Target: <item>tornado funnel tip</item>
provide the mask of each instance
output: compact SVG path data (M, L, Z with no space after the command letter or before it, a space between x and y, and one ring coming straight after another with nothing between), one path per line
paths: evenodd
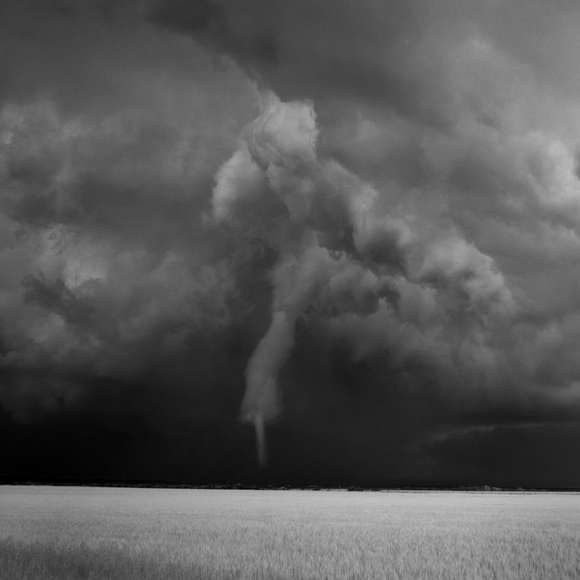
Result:
M260 414L256 414L253 418L254 428L255 426L256 440L257 460L260 468L265 467L266 463L266 447L265 426L263 416Z

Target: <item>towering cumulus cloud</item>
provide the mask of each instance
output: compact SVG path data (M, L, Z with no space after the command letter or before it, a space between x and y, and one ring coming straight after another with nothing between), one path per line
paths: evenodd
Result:
M330 310L323 320L336 333L343 333L359 351L374 341L390 340L387 325L385 337L375 336L371 325L382 316L397 327L406 326L419 310L433 308L444 311L467 308L478 312L489 323L495 312L508 316L512 305L511 295L490 257L484 255L458 235L455 229L431 234L425 241L413 223L416 216L401 215L371 186L333 160L318 160L316 151L317 129L312 103L303 102L282 103L272 92L263 96L260 116L244 129L240 147L218 172L213 193L214 220L228 220L240 235L268 244L276 251L277 259L270 273L273 290L270 327L261 339L250 359L245 373L247 386L242 406L242 419L255 423L260 463L265 459L264 423L278 415L280 403L277 377L293 346L296 321L309 308ZM437 346L421 336L424 328L415 328L416 337L423 345L401 346L413 350L425 350L435 364L441 353L429 353ZM466 330L465 340L471 341L483 331L475 319ZM411 300L411 295L418 303L401 310L399 302ZM257 218L257 208L269 205L271 209ZM438 333L453 332L448 323L438 329ZM489 353L482 364L493 364ZM446 292L436 291L443 281ZM458 313L462 319L469 315Z
M132 477L210 482L445 483L580 485L576 456L580 451L580 154L580 7L573 0L85 0L4 0L0 12L0 435L17 443L0 462L10 474Z
M333 161L318 161L316 153L317 128L312 104L296 102L282 103L272 92L263 97L260 116L246 127L240 147L218 172L213 195L214 215L216 219L237 222L246 236L256 236L275 249L278 257L271 273L273 292L271 325L256 347L246 369L247 388L242 405L242 418L255 423L258 443L258 457L262 463L265 457L264 422L273 419L279 411L278 375L292 348L297 318L310 306L335 287L353 302L349 309L376 310L381 292L392 286L392 280L387 274L399 270L398 244L403 235L402 227L384 219L373 217L378 192ZM267 204L267 197L273 197L281 203L272 206L272 213L263 215L256 224L255 205ZM365 268L382 270L382 277L371 274L371 287L360 288ZM345 274L352 268L358 269L357 274ZM356 303L362 293L364 305Z

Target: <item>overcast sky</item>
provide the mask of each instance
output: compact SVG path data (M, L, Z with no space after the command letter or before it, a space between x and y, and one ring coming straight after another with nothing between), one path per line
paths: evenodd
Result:
M201 483L259 482L280 484L580 486L580 8L576 0L3 0L0 7L0 334L0 476L160 479ZM266 444L257 455L256 442L265 433Z

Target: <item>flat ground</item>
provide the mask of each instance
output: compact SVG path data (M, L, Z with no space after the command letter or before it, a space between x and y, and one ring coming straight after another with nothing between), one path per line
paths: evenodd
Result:
M580 579L580 494L568 493L386 492L203 490L0 486L0 578L29 580L106 579L140 580L207 579L410 579L419 578L454 579Z

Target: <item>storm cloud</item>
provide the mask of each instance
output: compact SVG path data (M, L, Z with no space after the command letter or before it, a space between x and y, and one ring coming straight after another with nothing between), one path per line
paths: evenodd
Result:
M464 484L577 486L580 476L569 460L579 443L580 395L580 183L578 177L580 11L572 1L460 2L456 0L272 1L257 0L29 2L3 2L0 68L0 394L2 433L13 443L4 454L4 475L153 478L215 483L245 481L303 484ZM253 431L270 442L257 467Z

